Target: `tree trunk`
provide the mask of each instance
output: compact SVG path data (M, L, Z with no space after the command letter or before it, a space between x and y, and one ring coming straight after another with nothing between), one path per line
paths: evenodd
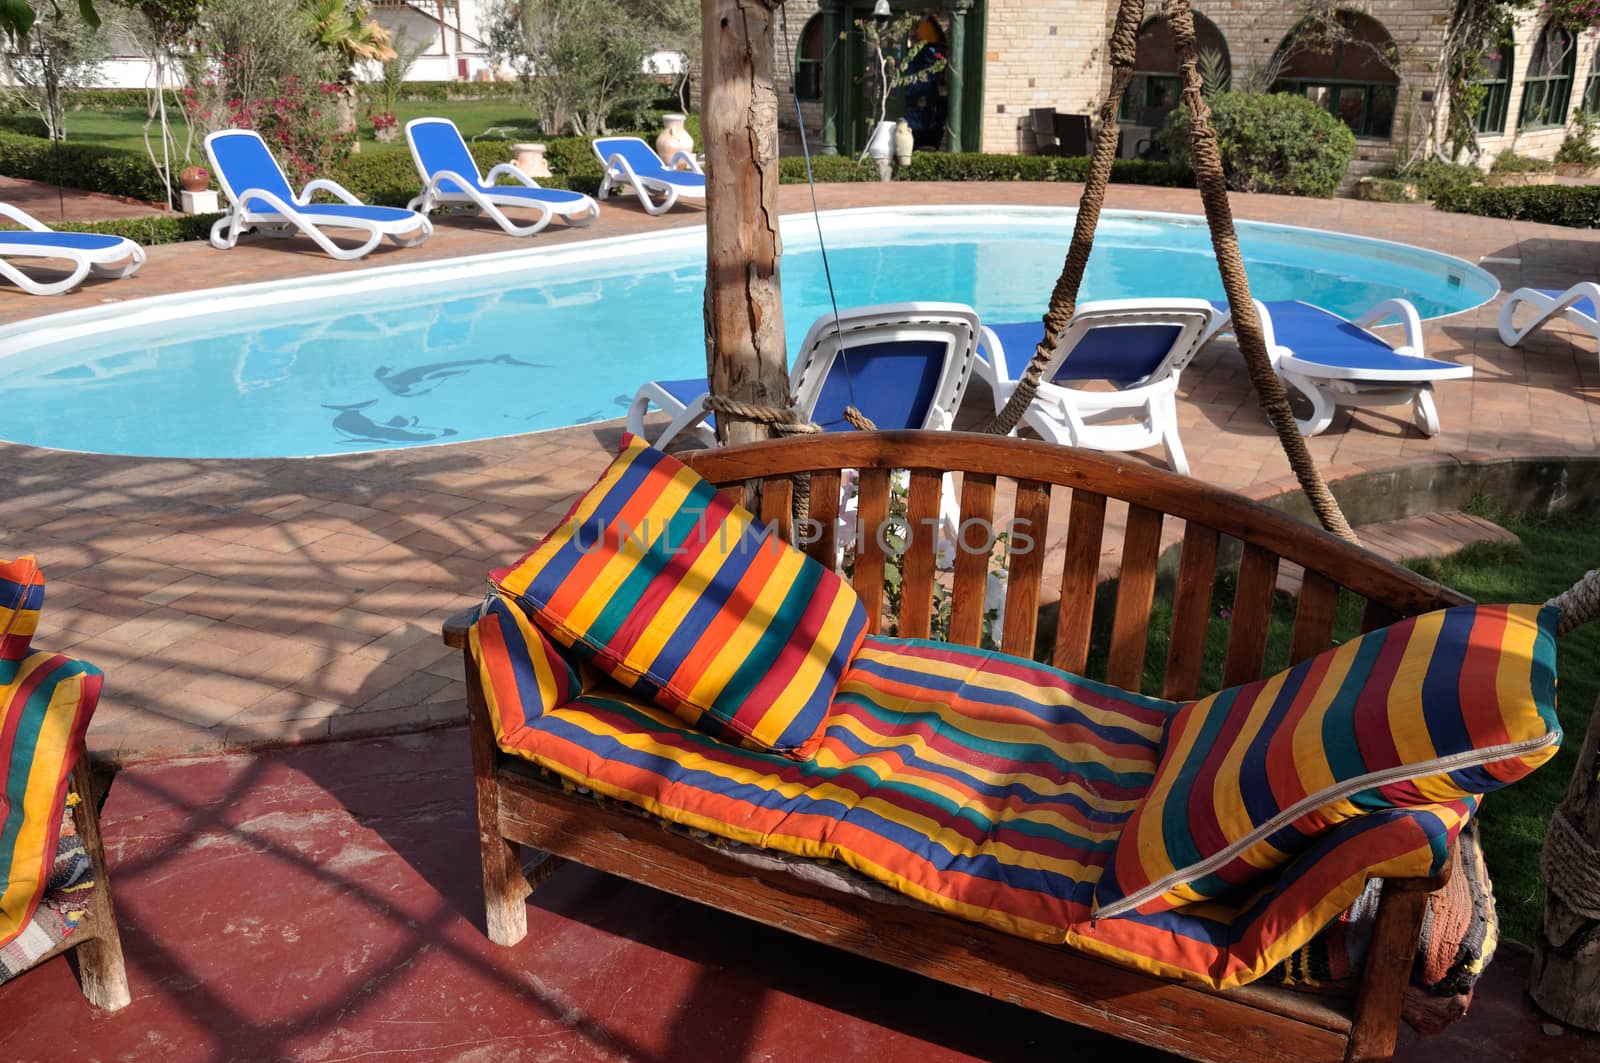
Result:
M790 401L779 270L777 100L773 82L773 14L778 0L702 0L703 53L702 134L707 160L707 282L704 308L708 377L712 393L755 405L784 408ZM744 443L769 437L768 426L717 416L718 439L726 443Z
M1567 795L1557 809L1545 847L1543 864L1547 886L1543 918L1537 934L1529 990L1536 1003L1547 1013L1567 1024L1600 1032L1600 851L1600 720L1600 704L1596 705Z

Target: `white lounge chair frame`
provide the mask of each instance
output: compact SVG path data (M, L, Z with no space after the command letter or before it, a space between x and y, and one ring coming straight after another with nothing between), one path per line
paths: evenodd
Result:
M139 244L124 238L120 244L98 250L87 250L62 246L45 240L35 244L17 243L0 246L0 274L29 294L43 296L62 294L78 286L91 273L98 278L113 279L129 276L138 271L146 260L146 253ZM74 264L71 273L64 279L48 283L37 281L9 262L8 258L41 258L65 260ZM0 214L32 232L47 233L56 232L19 208L0 202Z
M1278 343L1269 311L1259 300L1255 302L1270 356L1281 379L1305 396L1313 408L1309 419L1295 418L1302 435L1314 436L1328 428L1339 406L1378 408L1410 404L1414 423L1425 436L1437 435L1440 424L1431 381L1419 381L1402 369L1388 370L1339 367L1297 359L1292 348ZM1390 299L1380 302L1355 319L1344 319L1381 342L1388 343L1370 329L1392 316L1398 318L1403 334L1403 344L1390 347L1396 355L1426 358L1421 322L1414 306L1405 299ZM1463 366L1463 376L1471 376L1470 367Z
M799 347L789 376L794 408L804 417L812 417L824 383L840 351L867 344L934 340L948 344L952 354L947 358L923 424L918 427L928 430L949 430L976 361L975 347L980 326L976 312L964 304L918 301L840 310L837 323L831 313L814 321ZM637 391L626 415L626 428L632 433L644 437L644 417L653 405L673 414L671 422L652 444L660 449L688 430L705 446L718 446L714 431L706 422L711 413L709 391L686 405L652 380Z
M705 200L704 187L683 187L647 174L638 174L620 153L614 153L608 158L600 157L606 171L598 191L598 200L605 201L614 189L627 188L635 193L644 209L652 215L660 215L671 209L680 198ZM686 163L690 171L699 174L704 172L693 154L680 150L673 155L664 168L676 169L681 161ZM653 194L663 197L658 204L653 198Z
M574 227L587 227L598 218L600 208L595 199L587 196L567 203L548 202L526 197L495 194L480 187L491 185L501 176L511 177L523 187L537 189L543 187L510 163L495 165L481 181L476 171L470 175L444 170L429 172L411 138L411 128L420 124L449 124L454 130L455 124L448 119L426 117L410 120L406 125L407 141L424 184L423 192L408 202L407 208L425 215L435 208L449 206L469 207L488 216L508 234L516 236L530 236L542 231L557 216ZM505 214L501 207L524 207L539 211L537 220L520 225ZM454 182L461 192L442 192L440 186L446 182Z
M252 130L222 130L207 135L205 142L206 151L229 203L228 211L211 227L210 243L219 250L234 247L241 236L255 228L273 238L288 238L297 228L333 258L348 261L358 259L373 251L386 235L401 247L417 246L433 234L431 221L417 213L415 223L405 219L381 222L359 217L322 214L310 216L295 208L310 205L312 194L324 190L350 206L368 206L334 180L320 177L309 182L291 203L272 192L257 188L235 190L229 182L227 172L217 161L211 147L214 140L225 137L247 135L262 139ZM366 241L354 248L342 248L323 233L322 228L349 228L368 233ZM257 199L267 202L274 210L266 212L246 210L245 204ZM286 186L291 186L278 166Z
M1082 303L1059 338L1035 398L1019 422L1034 430L1041 438L1064 445L1104 451L1127 452L1143 450L1159 443L1172 470L1188 476L1189 464L1180 440L1175 397L1180 374L1203 346L1218 333L1226 319L1208 301L1197 299L1169 299L1158 303L1144 298ZM1087 391L1052 381L1054 376L1082 339L1094 330L1134 325L1172 325L1180 330L1162 361L1141 382L1112 391ZM1004 407L1017 386L1008 368L1002 341L986 326L982 345L989 358L977 357L974 372L989 382L997 413ZM1018 353L1026 361L1033 351Z
M1566 320L1600 341L1600 321L1579 309L1575 305L1586 298L1600 312L1600 285L1586 281L1575 284L1554 298L1540 290L1524 287L1513 292L1502 306L1498 320L1498 329L1501 341L1510 347L1517 347L1532 333L1558 317ZM1525 303L1536 311L1532 320L1519 329L1514 326L1514 317L1518 308Z

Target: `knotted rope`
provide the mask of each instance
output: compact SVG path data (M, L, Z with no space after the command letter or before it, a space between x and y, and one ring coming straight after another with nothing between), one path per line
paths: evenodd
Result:
M777 435L787 437L820 433L824 431L821 426L803 416L791 406L781 408L746 402L713 393L708 400L708 407L719 416L767 425ZM809 516L810 492L810 476L806 472L792 475L792 513L796 521L806 521ZM842 414L844 420L852 427L861 431L876 431L875 423L853 405L847 405Z
M1541 857L1541 868L1548 890L1559 897L1572 914L1584 919L1600 920L1600 849L1590 842L1568 816L1564 806L1558 806L1552 817Z
M1171 0L1167 13L1177 47L1184 100L1190 114L1189 137L1193 163L1226 296L1232 311L1234 332L1257 396L1276 432L1291 467L1323 528L1351 542L1359 541L1316 466L1295 421L1283 383L1274 372L1249 287L1234 228L1219 150L1201 89L1193 19L1188 0ZM1045 333L1006 404L985 430L1004 435L1012 431L1035 396L1059 335L1072 318L1115 159L1119 134L1117 115L1135 63L1138 30L1144 14L1144 0L1121 0L1107 49L1113 72L1110 90L1100 109L1093 151L1069 249L1044 317Z
M1600 616L1600 568L1590 571L1570 588L1549 600L1546 604L1558 607L1562 614L1556 634L1563 634Z
M1352 543L1359 541L1319 471L1294 419L1284 384L1274 370L1250 290L1234 226L1216 135L1209 122L1209 108L1204 99L1196 49L1196 35L1189 0L1171 0L1167 12L1177 48L1184 100L1190 112L1189 138L1194 168L1231 317L1234 334L1254 390L1275 431L1291 467L1323 528Z
M1100 107L1090 163L1067 254L1043 319L1044 335L1005 406L984 431L1005 436L1015 428L1035 396L1062 329L1070 323L1093 242L1117 150L1120 133L1117 116L1124 93L1132 77L1136 55L1138 30L1143 19L1144 0L1121 0L1107 50L1112 67L1111 89Z

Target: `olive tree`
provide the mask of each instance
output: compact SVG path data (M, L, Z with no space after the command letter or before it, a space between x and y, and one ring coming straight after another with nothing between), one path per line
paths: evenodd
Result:
M65 89L78 88L93 84L102 64L109 56L109 45L98 24L90 25L75 11L64 10L33 22L27 33L10 41L0 60L13 95L42 118L47 136L53 140L66 139L66 122L62 94Z

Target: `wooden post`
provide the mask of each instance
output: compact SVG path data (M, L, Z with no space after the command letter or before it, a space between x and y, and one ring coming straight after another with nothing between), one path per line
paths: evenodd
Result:
M712 394L756 405L787 409L790 402L779 271L777 101L773 80L773 14L780 0L702 0L703 54L702 129L707 171L707 281L704 307L708 377ZM717 416L718 440L734 444L766 439L771 433L766 425Z
M1543 917L1537 933L1529 984L1530 995L1545 1012L1567 1024L1600 1032L1600 858L1600 730L1600 704L1596 705L1566 798L1558 806L1547 837L1543 862L1547 887Z

